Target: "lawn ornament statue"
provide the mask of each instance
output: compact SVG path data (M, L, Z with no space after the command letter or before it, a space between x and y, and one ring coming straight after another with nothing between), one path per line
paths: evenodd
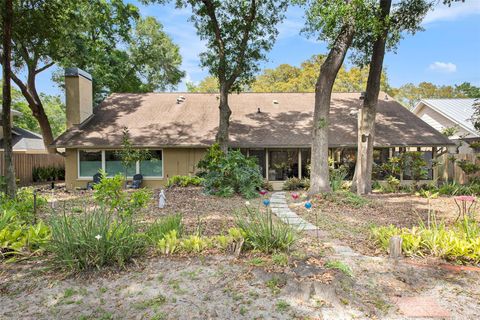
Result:
M159 194L159 200L158 207L162 209L163 208L166 206L166 196L164 190L162 189Z

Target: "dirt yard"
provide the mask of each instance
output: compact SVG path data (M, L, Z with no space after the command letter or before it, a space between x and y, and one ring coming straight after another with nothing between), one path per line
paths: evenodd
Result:
M317 220L321 230L303 234L286 259L249 252L237 258L217 253L193 256L164 257L152 252L123 270L109 269L70 275L53 269L45 258L9 264L0 262L0 319L281 319L411 319L410 315L423 315L423 319L480 319L480 272L474 268L464 270L424 259L407 259L397 262L388 259L373 247L366 231L370 224L393 224L410 226L429 210L425 199L407 195L372 195L368 204L360 208L320 200L313 203L319 213L316 220L314 210L306 211L301 201L289 203L292 209L313 223ZM162 215L181 212L188 232L197 231L199 224L204 235L219 234L234 224L234 211L245 206L245 200L239 197L227 199L204 195L199 188L179 188L167 191L167 208L160 210L153 205L141 215L145 221L151 221ZM73 209L85 205L86 193L68 193L56 189L54 196L57 206ZM440 198L432 203L442 217L453 219L456 206L450 198ZM260 198L250 202L254 205L260 204Z

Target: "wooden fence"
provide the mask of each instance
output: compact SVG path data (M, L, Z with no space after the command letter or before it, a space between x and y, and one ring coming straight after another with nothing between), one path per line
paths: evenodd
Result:
M25 185L33 182L32 172L33 168L46 167L54 167L65 168L65 158L57 154L34 154L14 153L14 165L17 179L19 180L20 185ZM0 175L3 175L4 167L3 152L0 152Z
M477 157L477 154L453 154L455 155L448 154L444 154L437 158L439 164L436 169L437 173L436 176L439 181L454 181L458 183L463 184L468 182L468 177L458 165L458 161L465 160L480 165L480 161ZM456 159L453 162L453 156Z

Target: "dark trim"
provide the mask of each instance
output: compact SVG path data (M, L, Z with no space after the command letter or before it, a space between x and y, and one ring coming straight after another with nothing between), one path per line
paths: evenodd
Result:
M76 77L81 76L88 80L92 81L92 76L88 73L85 71L75 67L71 67L69 68L65 68L65 77Z

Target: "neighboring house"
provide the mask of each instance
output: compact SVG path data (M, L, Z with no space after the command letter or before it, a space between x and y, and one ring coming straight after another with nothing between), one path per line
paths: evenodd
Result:
M151 150L152 160L140 162L128 172L129 177L140 172L144 177L144 186L161 187L172 175L187 175L196 173L196 165L210 145L214 143L218 124L218 94L178 93L112 94L93 113L91 76L82 71L74 68L66 70L66 86L67 130L53 143L57 147L66 149L66 183L68 188L83 187L99 169L104 169L111 176L117 173L123 173L120 160L115 150L122 147L122 129L128 127L133 145ZM232 110L230 129L230 147L241 149L244 153L258 158L263 176L279 188L288 177L309 177L310 150L315 93L242 93L229 95L229 104ZM449 140L390 97L382 93L378 107L375 148L375 162L385 161L394 154L406 150L424 151L425 159L430 160L439 152L452 145ZM329 139L332 154L337 161L354 163L357 140L357 113L362 104L360 93L334 93L332 99Z
M16 117L21 117L22 113L12 109L11 117L13 150L14 156L13 156L17 179L19 179L21 184L27 184L33 181L32 172L34 168L55 166L60 167L64 167L64 159L59 155L49 154L45 146L41 135L15 126L14 125ZM3 175L3 129L1 119L0 122L0 175ZM0 113L3 111L0 105Z
M439 132L443 132L447 129L454 128L454 134L450 138L458 145L458 153L463 154L473 153L474 151L468 144L475 141L480 141L480 133L475 128L471 119L474 114L474 104L476 99L422 99L412 110L412 112Z

